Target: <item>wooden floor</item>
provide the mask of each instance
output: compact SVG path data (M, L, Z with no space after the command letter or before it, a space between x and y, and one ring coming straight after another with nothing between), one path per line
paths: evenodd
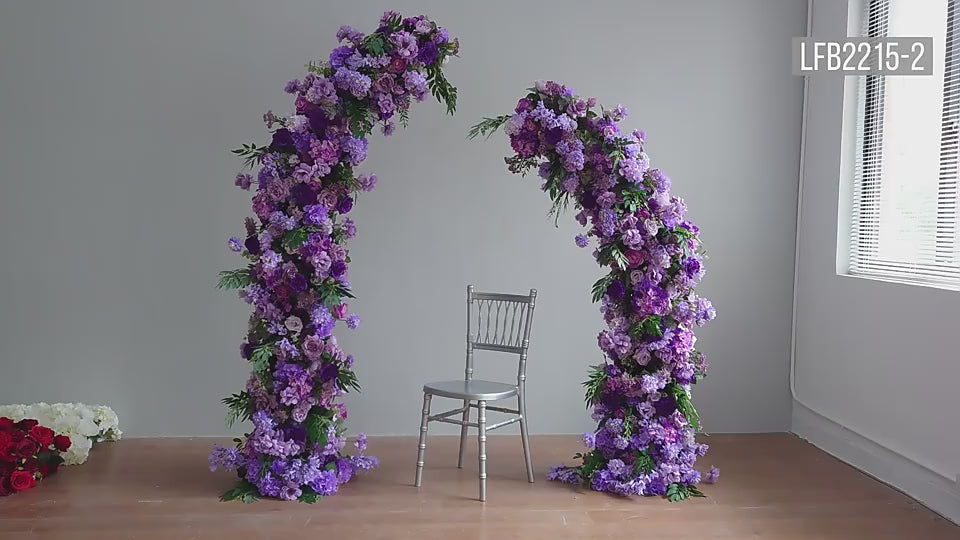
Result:
M370 451L382 459L381 467L342 488L341 492L314 505L266 501L250 504L218 502L217 498L234 480L233 474L207 471L207 452L217 439L133 439L96 446L86 465L66 468L31 491L0 499L0 538L63 539L294 539L301 538L466 540L471 539L695 539L884 539L960 540L960 529L905 496L834 459L790 434L718 435L703 438L712 448L700 463L704 469L715 463L722 471L718 484L703 486L708 497L673 504L657 498L623 499L546 481L543 476L550 465L566 461L580 448L577 436L541 436L532 438L537 483L526 483L519 439L513 436L490 436L487 503L477 502L475 448L467 468L456 470L456 437L430 437L423 488L412 487L417 441L407 437L371 438Z

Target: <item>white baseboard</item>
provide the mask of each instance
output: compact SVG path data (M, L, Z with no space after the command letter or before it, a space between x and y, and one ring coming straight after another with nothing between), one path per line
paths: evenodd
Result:
M833 421L818 414L798 403L794 402L792 417L792 431L815 446L867 474L897 489L953 522L960 524L960 483L951 481L849 430Z

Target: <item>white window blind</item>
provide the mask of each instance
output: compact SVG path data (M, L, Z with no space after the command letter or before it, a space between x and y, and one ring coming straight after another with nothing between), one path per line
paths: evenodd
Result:
M861 78L859 88L857 138L850 227L848 274L917 283L960 290L960 242L958 238L958 168L960 153L960 0L869 0L863 18L863 35L870 37L899 36L933 36L934 76L869 76Z

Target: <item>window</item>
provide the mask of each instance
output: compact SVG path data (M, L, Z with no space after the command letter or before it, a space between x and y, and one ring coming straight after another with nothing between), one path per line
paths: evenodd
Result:
M900 36L933 36L934 76L861 76L858 91L858 119L849 226L850 235L846 274L908 282L960 290L960 242L958 236L958 187L960 156L960 19L960 0L866 0L862 32L869 37Z

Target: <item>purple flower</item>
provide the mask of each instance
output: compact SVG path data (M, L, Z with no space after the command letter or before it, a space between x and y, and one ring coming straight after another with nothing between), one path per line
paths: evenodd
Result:
M324 305L320 305L311 313L312 324L314 325L316 332L316 336L320 339L324 339L330 335L336 323L328 308Z
M354 50L351 46L342 46L334 49L329 56L329 63L332 68L337 69L343 67L346 59L353 54Z
M359 326L360 322L360 317L356 314L352 314L347 317L346 322L347 326L351 329L355 329Z
M280 497L284 500L292 501L297 499L302 493L301 489L295 485L289 484L280 489Z
M588 239L585 235L579 234L575 236L575 242L578 247L583 248L587 247L589 243Z
M314 491L323 496L333 495L337 491L338 485L338 480L335 472L330 470L323 470L310 484L310 486Z
M428 66L433 64L438 59L438 50L436 45L433 41L429 41L420 48L418 56L419 61Z
M333 81L336 87L350 92L354 97L359 98L365 97L370 89L372 83L369 77L346 67L341 67L336 70L333 77Z
M395 53L401 58L409 60L415 58L418 52L417 38L407 32L402 31L392 35L391 39L396 47Z
M277 150L292 149L293 147L293 140L290 131L284 128L281 128L274 132L271 147Z
M707 474L705 475L704 480L707 483L712 484L716 482L719 477L720 473L719 469L712 465Z
M427 81L423 74L418 71L408 71L403 74L404 86L416 99L421 100L423 99L427 92Z
M337 212L341 214L346 214L352 209L353 205L353 200L351 196L346 196L338 202L337 207Z
M228 241L228 245L231 251L238 252L242 251L243 247L240 239L235 237L231 237Z
M588 432L583 434L583 442L586 447L593 450L596 446L596 434L592 432Z
M235 181L235 185L245 190L249 190L252 182L252 177L248 174L242 173L237 175Z

